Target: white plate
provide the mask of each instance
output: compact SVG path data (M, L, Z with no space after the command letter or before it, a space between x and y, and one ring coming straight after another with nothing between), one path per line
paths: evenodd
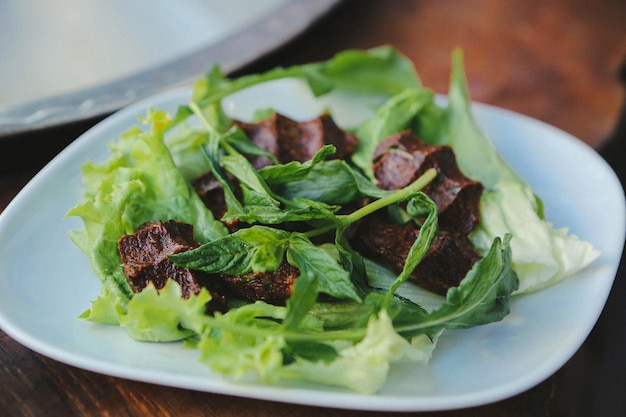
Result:
M64 219L64 214L79 201L82 193L79 166L88 159L102 160L108 155L106 144L134 123L149 105L172 111L189 97L188 90L176 90L149 99L121 111L91 129L60 154L30 182L0 216L0 327L19 342L40 353L65 363L105 374L166 385L225 394L294 403L353 409L411 411L437 410L474 406L503 399L532 387L551 375L576 352L593 327L604 305L616 273L624 242L626 212L623 191L615 174L597 154L582 142L548 125L511 112L477 104L475 110L477 120L504 156L532 185L545 202L547 215L557 227L568 226L580 237L591 242L602 251L602 256L583 272L539 293L513 299L511 313L504 321L468 330L445 332L429 366L394 367L379 394L368 396L304 383L281 386L262 385L251 381L233 382L213 374L197 362L197 351L182 349L179 343L153 344L132 341L121 328L84 322L77 317L99 293L100 285L86 258L68 239L67 230L82 228L82 223L76 218ZM270 104L292 117L309 118L329 104L342 124L350 124L364 117L364 108L352 105L348 97L332 97L323 103L316 102L300 82L279 80L236 95L226 101L226 107L233 116L246 117L254 108Z

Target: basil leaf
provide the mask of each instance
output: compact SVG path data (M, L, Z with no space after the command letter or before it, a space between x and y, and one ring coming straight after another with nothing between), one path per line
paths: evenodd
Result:
M339 221L334 214L338 207L329 206L319 202L302 199L295 199L287 202L285 209L281 209L275 200L265 194L259 193L242 186L244 204L240 212L235 212L229 211L224 215L223 220L227 221L238 220L247 223L273 224L273 225L292 222L310 222L315 221L317 225L338 224Z
M306 255L297 250L287 250L287 259L290 264L297 267L301 272L294 284L292 293L286 303L287 311L282 325L287 329L295 329L302 322L316 302L319 292L319 286L320 276L316 275L314 268L308 268L309 264L306 258Z
M337 223L334 213L338 208L316 201L301 198L285 199L278 196L273 192L258 171L256 171L249 161L239 154L235 154L222 157L222 165L240 181L243 194L243 206L239 206L232 210L228 210L224 217L224 221L238 220L248 223L275 224L300 221L321 220ZM318 160L324 157L333 148L324 148L318 154Z
M245 157L240 154L233 154L222 157L221 162L222 166L240 181L241 185L246 187L260 195L265 195L270 198L274 199L273 194L269 187L252 165ZM278 201L276 201L276 205L278 205Z
M175 265L211 273L222 273L230 275L240 275L248 273L252 270L251 266L254 253L254 245L241 238L239 234L233 233L216 240L212 241L192 250L168 256Z
M208 161L210 168L210 170L222 187L224 192L225 202L229 212L233 212L238 213L243 211L242 207L235 195L232 185L225 171L222 167L220 161L221 157L220 146L220 142L221 136L215 132L209 132L209 139L205 151L208 157Z
M394 294L398 287L408 279L415 268L421 261L428 250L437 231L438 223L438 218L437 216L438 210L436 205L432 199L422 192L418 192L407 204L407 213L413 217L420 217L427 213L427 217L421 227L417 238L411 247L403 268L396 281L390 288L388 293L390 296Z
M234 149L240 153L248 155L258 156L262 156L266 157L275 164L279 163L275 155L272 153L261 148L249 140L245 133L239 126L234 126L229 130L229 134L224 137L224 141Z
M278 229L261 226L254 226L249 228L239 230L215 241L210 242L192 250L172 255L168 258L176 265L212 273L221 273L231 275L242 275L252 271L257 272L275 271L284 260L285 252L290 236L289 232Z
M260 169L259 173L269 186L273 189L281 185L300 180L306 177L313 168L327 157L335 153L337 149L332 145L325 145L309 160L305 162L294 161L283 164L279 164L271 166L267 166Z
M298 268L304 274L312 274L319 279L319 291L337 298L344 299L351 299L356 301L360 301L360 297L350 279L350 275L328 252L321 248L314 245L307 237L300 233L293 233L287 251L287 255L289 263Z
M281 196L287 199L292 199L297 197L301 197L330 204L345 204L354 200L359 194L359 190L351 171L344 161L336 160L326 161L317 165L308 172L306 176L298 178L284 184L278 191Z
M309 361L315 361L313 362L321 361L329 363L335 360L339 355L336 349L329 344L310 341L288 341L282 352L285 358L284 360L287 364L295 361L295 357L299 357Z
M346 204L361 196L381 198L393 192L379 188L361 173L342 160L332 160L321 162L313 167L304 177L287 182L277 190L281 197L288 199L301 197L330 204Z
M290 233L283 230L261 226L254 226L249 228L239 230L237 233L243 240L253 244L254 250L251 261L251 269L256 272L276 271L283 261L285 256L285 251L289 241Z

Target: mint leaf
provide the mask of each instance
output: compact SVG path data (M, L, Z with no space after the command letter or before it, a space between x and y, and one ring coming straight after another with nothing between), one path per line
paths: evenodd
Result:
M341 265L323 249L314 245L307 237L300 233L293 233L287 251L287 256L288 262L299 269L302 275L310 274L316 277L319 281L319 291L340 299L345 298L359 301L360 299L350 279L349 273L343 269Z
M265 272L277 270L284 258L286 248L289 242L290 234L285 231L273 228L260 226L254 226L249 228L239 230L237 233L242 239L248 242L254 242L254 247L251 262L251 269L256 272Z
M219 239L212 241L192 250L168 256L175 265L192 269L204 271L210 273L221 273L231 275L240 275L248 273L252 270L252 261L254 254L254 245L243 239L237 233L233 233Z
M293 161L283 164L278 164L264 167L259 170L259 173L270 187L273 189L279 186L287 184L294 181L298 181L306 177L313 168L327 157L335 153L337 149L332 145L324 145L310 160L303 162Z

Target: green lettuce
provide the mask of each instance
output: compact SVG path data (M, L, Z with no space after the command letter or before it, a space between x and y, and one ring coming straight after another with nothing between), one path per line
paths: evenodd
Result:
M70 232L71 239L87 254L102 284L102 292L82 318L123 327L131 338L143 341L181 341L198 350L200 361L232 379L254 375L268 384L296 378L373 394L380 388L394 362L427 363L441 333L447 329L466 328L500 320L510 312L509 297L515 291L538 287L554 281L591 260L589 244L571 239L564 231L554 231L541 217L540 203L528 185L507 166L476 127L471 115L459 52L455 56L449 103L446 107L437 106L433 92L423 88L410 60L386 45L366 51L348 50L327 61L275 70L229 80L217 67L196 83L190 102L181 106L173 117L162 111L148 111L143 128L133 128L111 145L111 157L102 163L87 162L83 168L85 200L67 214L83 218L84 230ZM390 192L376 189L371 170L371 152L385 136L410 128L428 142L452 145L464 173L483 182L487 189L481 201L481 222L471 239L484 255L458 286L434 302L431 293L428 309L401 295L412 270L419 264L437 230L436 205L420 191L435 175L429 172L405 189ZM221 106L221 98L256 84L290 76L305 80L317 97L336 91L386 99L371 119L354 129L361 140L352 161L328 161L333 147L322 148L311 162L276 164L256 172L242 154L264 155L231 125ZM173 219L192 224L201 247L169 258L176 264L219 274L273 271L285 260L302 271L285 306L232 301L228 312L206 315L205 306L212 297L206 289L183 300L179 285L171 280L158 292L152 285L134 295L123 274L116 241L146 221ZM404 270L397 276L351 249L344 233L349 225L370 214L403 202L403 215L422 224L420 236L412 246ZM190 185L190 180L210 170L225 188L227 219L248 221L255 225L231 234L208 210ZM372 202L349 214L340 214L339 207L362 197ZM334 231L335 242L316 247L313 238ZM525 248L522 243L526 237L546 241L542 246ZM244 192L241 201L235 199L231 179L236 179ZM309 228L307 232L290 232L305 223ZM331 300L319 298L319 293L332 296Z
M507 233L512 234L513 264L520 280L519 293L534 291L555 283L587 266L599 256L599 251L589 243L569 234L567 229L555 229L543 217L541 200L537 197L531 187L510 167L476 125L471 109L463 67L461 50L456 50L453 55L452 73L447 105L443 107L436 105L433 94L421 89L407 89L393 97L377 109L376 115L357 129L357 135L362 141L353 159L355 163L371 174L371 153L378 143L390 134L401 130L410 129L426 142L442 145L450 145L454 150L457 161L462 172L469 177L481 182L486 187L480 202L480 222L470 236L472 243L483 254L487 253L495 237L503 238Z
M349 344L338 350L336 358L332 361L311 361L299 358L281 370L280 374L283 378L305 380L327 385L334 385L365 394L372 394L379 390L385 381L392 364L397 363L427 364L436 345L436 340L423 334L409 339L401 336L395 331L393 322L384 309L379 316L371 318L367 326L366 336L356 344Z
M470 236L473 245L484 253L489 247L494 238L508 233L512 234L513 265L520 279L519 292L535 291L555 283L587 266L599 256L600 252L589 243L581 240L576 235L568 235L567 229L555 229L543 217L541 202L530 187L499 155L489 141L477 127L472 116L463 67L461 50L457 50L454 55L451 83L448 100L446 128L439 130L440 134L437 143L449 144L454 148L460 168L469 176L482 182L486 189L480 201L480 221L477 228Z
M118 239L122 236L133 232L144 222L166 219L174 219L193 224L196 239L201 243L219 238L227 233L226 228L214 218L192 187L177 168L170 152L164 142L164 136L171 123L170 115L162 111L150 111L144 120L149 129L142 130L138 127L131 128L110 146L112 154L106 161L98 163L86 162L82 169L85 192L84 201L69 211L66 216L78 216L83 220L84 229L70 232L70 237L79 248L89 256L94 270L107 291L129 300L133 295L121 268L121 261L117 246Z

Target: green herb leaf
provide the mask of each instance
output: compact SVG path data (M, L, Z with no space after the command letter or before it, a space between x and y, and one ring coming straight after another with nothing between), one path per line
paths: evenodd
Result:
M249 242L243 239L238 233L233 233L226 236L203 245L195 249L177 254L170 255L169 258L175 265L211 273L221 273L231 275L240 275L248 273L252 270L252 262L255 246Z
M301 233L293 233L287 251L288 261L303 273L310 273L319 278L319 291L340 299L351 299L356 301L360 300L348 273L340 264L323 249L315 245Z
M291 235L287 232L279 229L261 226L254 226L249 228L239 230L237 233L242 239L248 242L254 242L254 252L251 261L251 270L257 272L276 271L284 259L287 246Z
M413 127L416 123L416 116L434 100L434 96L431 91L423 89L408 89L395 96L378 108L375 116L367 121L358 128L356 133L360 141L352 160L371 180L375 181L372 170L372 156L376 147L382 140L390 135Z
M289 239L289 233L282 230L260 226L253 227L237 231L217 240L210 242L192 250L172 255L168 258L176 265L212 273L221 273L231 275L241 275L251 272L263 272L276 270L283 260Z
M320 361L329 363L338 358L338 353L336 349L328 344L311 341L287 341L285 348L283 350L285 365L294 362L298 357L308 361Z
M251 142L242 129L237 126L233 126L223 140L231 147L242 154L256 156L263 156L267 158L275 164L279 163L275 155L261 148L252 142Z
M278 164L264 167L258 171L259 173L269 186L273 189L292 182L301 180L306 177L312 169L326 158L336 152L336 148L331 145L325 145L309 160L305 162L294 161L283 164Z
M387 45L365 51L353 50L341 52L330 60L285 68L276 68L261 74L248 75L231 80L227 79L224 73L217 66L195 85L193 100L203 107L218 102L225 96L260 83L283 78L299 78L306 81L315 95L320 96L333 90L356 91L362 93L390 95L394 95L408 88L418 88L421 84L411 61L400 53L394 48Z
M388 292L389 297L394 295L398 287L408 279L413 271L420 262L428 250L437 231L438 225L437 217L438 209L435 203L426 194L419 192L410 200L407 206L407 211L409 215L415 218L421 217L427 215L426 219L420 227L420 231L416 240L411 247L403 268L396 281L390 288Z
M427 315L421 320L405 326L397 327L399 332L409 335L424 333L434 334L443 329L466 328L480 325L501 320L509 313L509 300L511 293L517 289L519 283L516 273L512 270L511 253L509 243L511 235L507 235L504 240L495 239L489 253L482 259L476 263L458 287L449 289L444 303L439 308Z

